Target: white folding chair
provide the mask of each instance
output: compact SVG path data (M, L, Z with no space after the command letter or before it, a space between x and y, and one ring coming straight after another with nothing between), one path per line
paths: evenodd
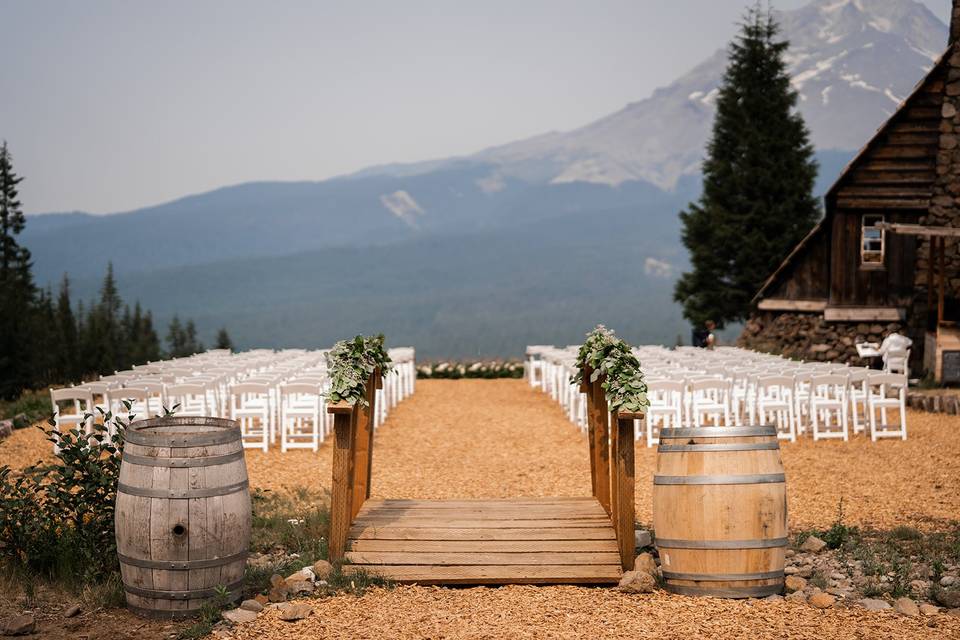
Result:
M775 424L777 428L778 438L792 441L796 441L796 430L794 392L795 382L793 376L764 376L756 378L755 385L755 414L761 424Z
M894 374L900 374L909 377L909 361L911 349L900 349L898 350L891 350L884 355L884 372Z
M259 448L266 453L269 445L272 428L272 413L271 400L272 386L264 383L244 382L231 386L229 395L230 418L240 423L243 444L243 448Z
M207 384L202 383L181 383L167 386L167 399L172 412L176 406L175 414L179 416L212 416L209 401Z
M906 407L906 396L908 381L906 374L877 373L868 375L867 382L867 403L872 441L885 437L899 437L903 440L907 440ZM899 413L899 425L891 425L888 420L887 409L896 409ZM881 418L881 422L878 426L876 418L879 410Z
M705 417L709 419L714 426L719 426L722 416L723 426L731 426L731 384L729 380L718 378L702 378L691 380L688 384L690 395L690 417L695 427L701 427L706 425Z
M325 435L325 403L321 395L319 385L307 383L290 383L280 385L280 400L281 416L280 420L281 452L294 448L310 448L316 452Z
M848 440L848 379L846 375L828 374L824 375L815 375L810 378L810 388L809 409L814 441L827 438L842 438L844 442Z
M645 416L647 448L659 443L659 433L662 428L678 428L682 426L682 408L685 383L681 380L651 380L647 382L647 396L650 402Z
M92 424L93 398L90 390L82 387L72 387L60 389L50 389L54 424L53 429L58 432L62 432L66 428L76 427L78 431L82 431L87 434L91 432ZM58 453L58 446L53 449ZM62 409L61 402L65 405Z
M853 367L843 370L838 370L834 373L844 372L848 377L849 387L848 391L850 402L850 413L849 422L854 434L865 431L868 413L867 400L868 391L867 380L870 370L862 367Z

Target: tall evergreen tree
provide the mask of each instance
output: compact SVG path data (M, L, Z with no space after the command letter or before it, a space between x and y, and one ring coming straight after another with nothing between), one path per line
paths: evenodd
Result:
M152 315L149 309L143 316L139 332L139 342L140 348L139 357L141 358L140 362L156 361L161 359L162 355L159 338L153 324ZM139 301L137 305L139 309Z
M117 288L112 262L108 262L107 270L100 291L100 300L92 312L92 316L96 316L90 327L94 330L88 338L96 348L95 361L97 371L101 373L111 373L122 368L124 364L122 356L125 350L124 335L121 314L123 304Z
M189 320L186 325L185 332L185 347L186 355L191 355L203 351L203 344L198 340L196 328L193 320Z
M820 209L812 193L817 168L805 123L796 111L797 95L791 86L783 58L789 44L778 37L779 28L770 11L756 6L747 12L739 34L729 48L729 62L716 100L717 110L703 171L703 193L698 203L692 203L680 215L683 225L682 239L690 254L692 270L682 275L675 288L675 299L683 304L684 316L699 326L710 318L720 325L745 318L750 310L750 301L763 281L820 217Z
M61 376L58 382L73 381L78 380L82 373L77 364L78 336L78 325L71 306L69 278L65 273L61 283L56 307L57 325L60 347L58 368Z
M16 237L24 228L25 219L18 196L17 185L23 180L13 171L13 160L5 141L0 147L0 398L13 397L33 382L33 367L31 360L31 351L34 345L31 332L32 310L35 300L35 290L30 271L30 252L18 244Z
M215 348L218 349L226 349L232 351L234 347L230 336L225 326L223 327L217 332Z
M169 356L174 358L189 355L185 353L186 347L186 335L178 315L175 314L170 322L166 339L167 340Z

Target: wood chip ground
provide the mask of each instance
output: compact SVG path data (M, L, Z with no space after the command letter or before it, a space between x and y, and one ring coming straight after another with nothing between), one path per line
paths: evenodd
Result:
M236 639L363 638L750 638L960 638L960 618L945 616L911 619L891 613L839 607L821 612L802 604L684 598L660 592L652 595L628 595L601 588L564 587L445 588L406 586L388 590L374 589L361 598L342 596L314 602L316 611L309 619L294 623L281 622L272 611L229 633ZM586 440L549 398L516 380L419 381L416 393L395 409L376 435L372 489L374 498L428 499L587 496L590 488ZM835 520L841 495L847 524L884 529L905 524L936 531L960 518L960 416L909 412L909 441L887 440L873 443L860 434L847 443L836 441L782 443L783 459L787 471L790 531L827 527ZM301 486L329 488L331 451L327 442L319 452L246 451L252 486L281 491ZM25 429L0 443L0 463L18 468L49 456L49 444L37 430ZM651 523L651 493L655 449L637 445L637 519Z

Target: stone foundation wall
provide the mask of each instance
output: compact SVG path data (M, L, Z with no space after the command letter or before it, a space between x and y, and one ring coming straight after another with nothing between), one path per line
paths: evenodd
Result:
M858 357L855 346L857 342L881 342L888 335L895 332L907 333L902 323L828 322L818 313L756 312L748 320L737 342L738 346L764 352L782 355L786 357L808 361L828 361L868 366L869 362Z

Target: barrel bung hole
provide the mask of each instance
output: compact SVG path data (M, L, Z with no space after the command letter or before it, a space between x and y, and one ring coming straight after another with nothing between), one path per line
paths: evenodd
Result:
M172 533L176 536L183 536L186 532L186 527L182 524L177 524L172 528Z

